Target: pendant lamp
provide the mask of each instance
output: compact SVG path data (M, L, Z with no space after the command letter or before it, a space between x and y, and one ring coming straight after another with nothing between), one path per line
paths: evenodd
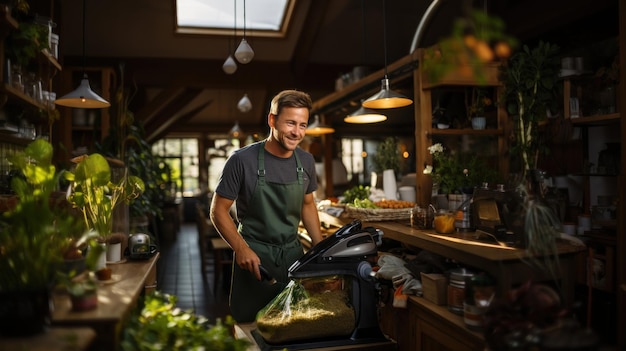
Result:
M238 121L236 121L234 125L229 132L229 136L233 138L237 138L241 135L242 131L239 125Z
M314 116L314 121L308 126L305 132L306 135L316 136L334 133L335 131L333 128L323 124L321 124L318 114Z
M252 105L250 100L247 95L248 94L244 94L244 95L239 101L237 105L238 109L242 112L244 113L248 112L252 109Z
M237 69L237 65L231 53L231 42L229 38L228 41L228 52L229 54L222 66L223 71L227 74L233 74L235 73ZM236 1L234 1L234 38L236 41Z
M235 73L237 69L237 65L235 61L232 56L233 55L229 55L225 61L222 66L223 71L227 74L233 74Z
M82 37L82 41L83 51L82 55L83 63L83 76L79 86L73 91L55 100L55 104L57 105L75 108L86 108L91 109L102 108L106 108L110 106L109 102L94 92L90 87L88 77L85 71L86 49L85 51L86 43L85 39L86 25L86 11L85 0L83 0Z
M244 0L243 4L245 9L243 10L244 16L243 33L243 37L239 45L234 54L236 58L240 63L245 64L250 63L254 56L254 52L248 43L245 36L246 34L246 4Z
M387 55L386 32L386 17L385 0L383 0L383 30L384 52L384 77L381 82L382 84L380 91L363 102L363 107L373 109L383 109L404 107L412 104L412 100L394 91L390 90L387 68Z
M365 108L362 105L359 109L344 118L344 122L348 123L357 124L364 124L381 122L387 120L387 116L378 113L372 110Z

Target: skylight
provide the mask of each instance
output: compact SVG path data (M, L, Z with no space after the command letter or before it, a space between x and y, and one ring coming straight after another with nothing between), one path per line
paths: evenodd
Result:
M211 34L232 35L235 26L238 32L243 32L244 26L244 0L227 1L221 0L176 0L176 29L177 33L196 34ZM245 5L245 27L247 36L281 36L285 33L295 0L246 0Z

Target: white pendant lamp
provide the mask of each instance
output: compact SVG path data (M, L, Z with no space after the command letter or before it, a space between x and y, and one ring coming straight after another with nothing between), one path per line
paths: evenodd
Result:
M314 121L308 126L305 132L306 135L316 136L334 133L335 131L333 128L323 124L321 124L318 114L314 116Z
M228 49L229 55L225 61L222 66L223 71L227 74L234 74L238 68L236 62L231 53L231 42L229 38L228 41ZM236 42L236 19L237 21L236 12L237 14L236 7L236 1L234 1L234 24L233 31L234 35L233 38Z
M365 124L381 122L387 120L387 116L378 113L372 110L365 108L361 106L359 109L344 118L344 122L348 123L357 124Z
M237 105L237 107L240 111L244 113L248 112L252 109L252 105L250 100L247 95L248 94L244 94L244 95L239 101Z
M83 0L83 10L82 37L83 43L83 76L79 86L73 91L55 100L55 104L57 105L75 108L86 108L91 109L102 108L106 108L110 106L109 102L97 94L91 89L87 75L85 72L85 60L86 56L85 51L86 43L85 39L86 23L85 19L86 15L85 4L85 0Z
M237 65L232 55L229 55L225 61L222 66L223 71L227 74L233 74L235 73L237 69Z
M242 133L242 131L239 125L238 121L236 121L234 125L229 132L229 135L233 138L238 138Z
M386 32L386 19L385 0L383 0L383 25L384 57L385 62L384 69L384 77L382 80L382 86L380 91L363 102L363 107L373 109L384 109L404 107L412 104L412 100L400 94L390 90L387 69L387 55Z
M254 52L251 47L248 43L245 36L246 34L246 6L245 1L243 2L244 8L244 16L243 33L243 37L238 47L235 52L235 56L238 61L242 64L246 64L252 61L254 56Z

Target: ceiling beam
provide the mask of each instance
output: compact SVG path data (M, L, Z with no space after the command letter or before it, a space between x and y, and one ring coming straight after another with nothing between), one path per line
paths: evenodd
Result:
M178 122L184 118L190 119L200 110L212 102L211 100L200 107L202 108L196 108L187 113L183 113L186 105L188 104L202 92L202 89L192 88L186 89L168 104L162 108L158 114L153 118L152 118L150 123L144 123L146 133L148 141L156 140L155 136L159 135L166 131Z

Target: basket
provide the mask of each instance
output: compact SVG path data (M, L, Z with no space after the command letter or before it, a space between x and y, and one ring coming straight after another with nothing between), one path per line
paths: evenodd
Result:
M381 221L404 220L408 220L411 216L412 208L390 209L386 209L360 208L352 206L346 206L345 212L348 217L362 220L363 221Z

